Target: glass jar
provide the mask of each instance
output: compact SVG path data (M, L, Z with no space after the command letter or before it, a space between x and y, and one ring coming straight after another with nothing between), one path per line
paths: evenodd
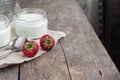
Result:
M43 35L47 33L48 23L48 22L45 10L36 8L25 8L20 10L19 10L16 15L15 22L15 29L16 33L18 36L27 37L35 39L35 38L39 38Z
M0 48L2 48L8 45L11 40L11 30L8 17L5 16L0 14Z

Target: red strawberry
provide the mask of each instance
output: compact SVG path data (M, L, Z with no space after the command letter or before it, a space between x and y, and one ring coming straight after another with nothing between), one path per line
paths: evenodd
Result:
M40 45L42 49L42 50L47 51L53 48L55 44L55 40L51 35L47 34L46 34L42 36L40 40Z
M23 45L22 52L23 52L25 56L30 57L32 57L36 55L38 51L39 48L37 43L33 41L29 41L27 42Z

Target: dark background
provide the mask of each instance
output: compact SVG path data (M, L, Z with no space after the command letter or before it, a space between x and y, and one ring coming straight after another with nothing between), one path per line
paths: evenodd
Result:
M118 67L118 68L120 72L120 0L103 0L104 4L104 44L110 55L117 67Z

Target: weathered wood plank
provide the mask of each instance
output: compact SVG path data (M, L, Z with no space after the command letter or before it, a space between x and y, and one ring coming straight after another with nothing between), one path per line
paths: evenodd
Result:
M69 74L67 69L66 64L62 50L60 46L60 44L57 44L55 48L49 52L44 54L40 57L32 61L28 62L25 63L20 66L20 80L70 80Z
M18 76L19 70L18 65L9 67L1 69L0 70L0 80L18 80Z
M69 69L71 73L72 79L75 80L81 80L79 79L88 80L102 80L100 79L107 80L114 80L116 77L116 80L119 80L120 78L115 76L117 76L119 74L118 71L110 58L108 54L99 40L93 30L91 26L88 22L84 14L77 4L73 2L71 1L73 0L64 0L64 4L58 3L56 8L52 8L52 11L55 12L54 14L50 16L50 17L54 15L55 16L53 21L51 22L55 21L54 25L52 24L50 25L56 26L57 29L65 31L69 35L65 39L61 41L61 43L68 61ZM62 0L61 1L62 3Z

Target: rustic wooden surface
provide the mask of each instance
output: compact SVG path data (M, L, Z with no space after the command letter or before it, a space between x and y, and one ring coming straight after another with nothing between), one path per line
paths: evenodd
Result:
M20 5L22 8L27 7L35 7L42 8L46 10L48 14L49 28L49 29L65 31L63 32L67 33L67 37L59 41L57 45L56 45L54 49L44 54L40 57L36 59L29 62L26 62L22 64L15 66L10 67L3 69L0 70L0 80L120 80L120 75L117 69L110 58L108 54L99 40L90 24L89 23L86 17L76 1L74 0L19 0Z

